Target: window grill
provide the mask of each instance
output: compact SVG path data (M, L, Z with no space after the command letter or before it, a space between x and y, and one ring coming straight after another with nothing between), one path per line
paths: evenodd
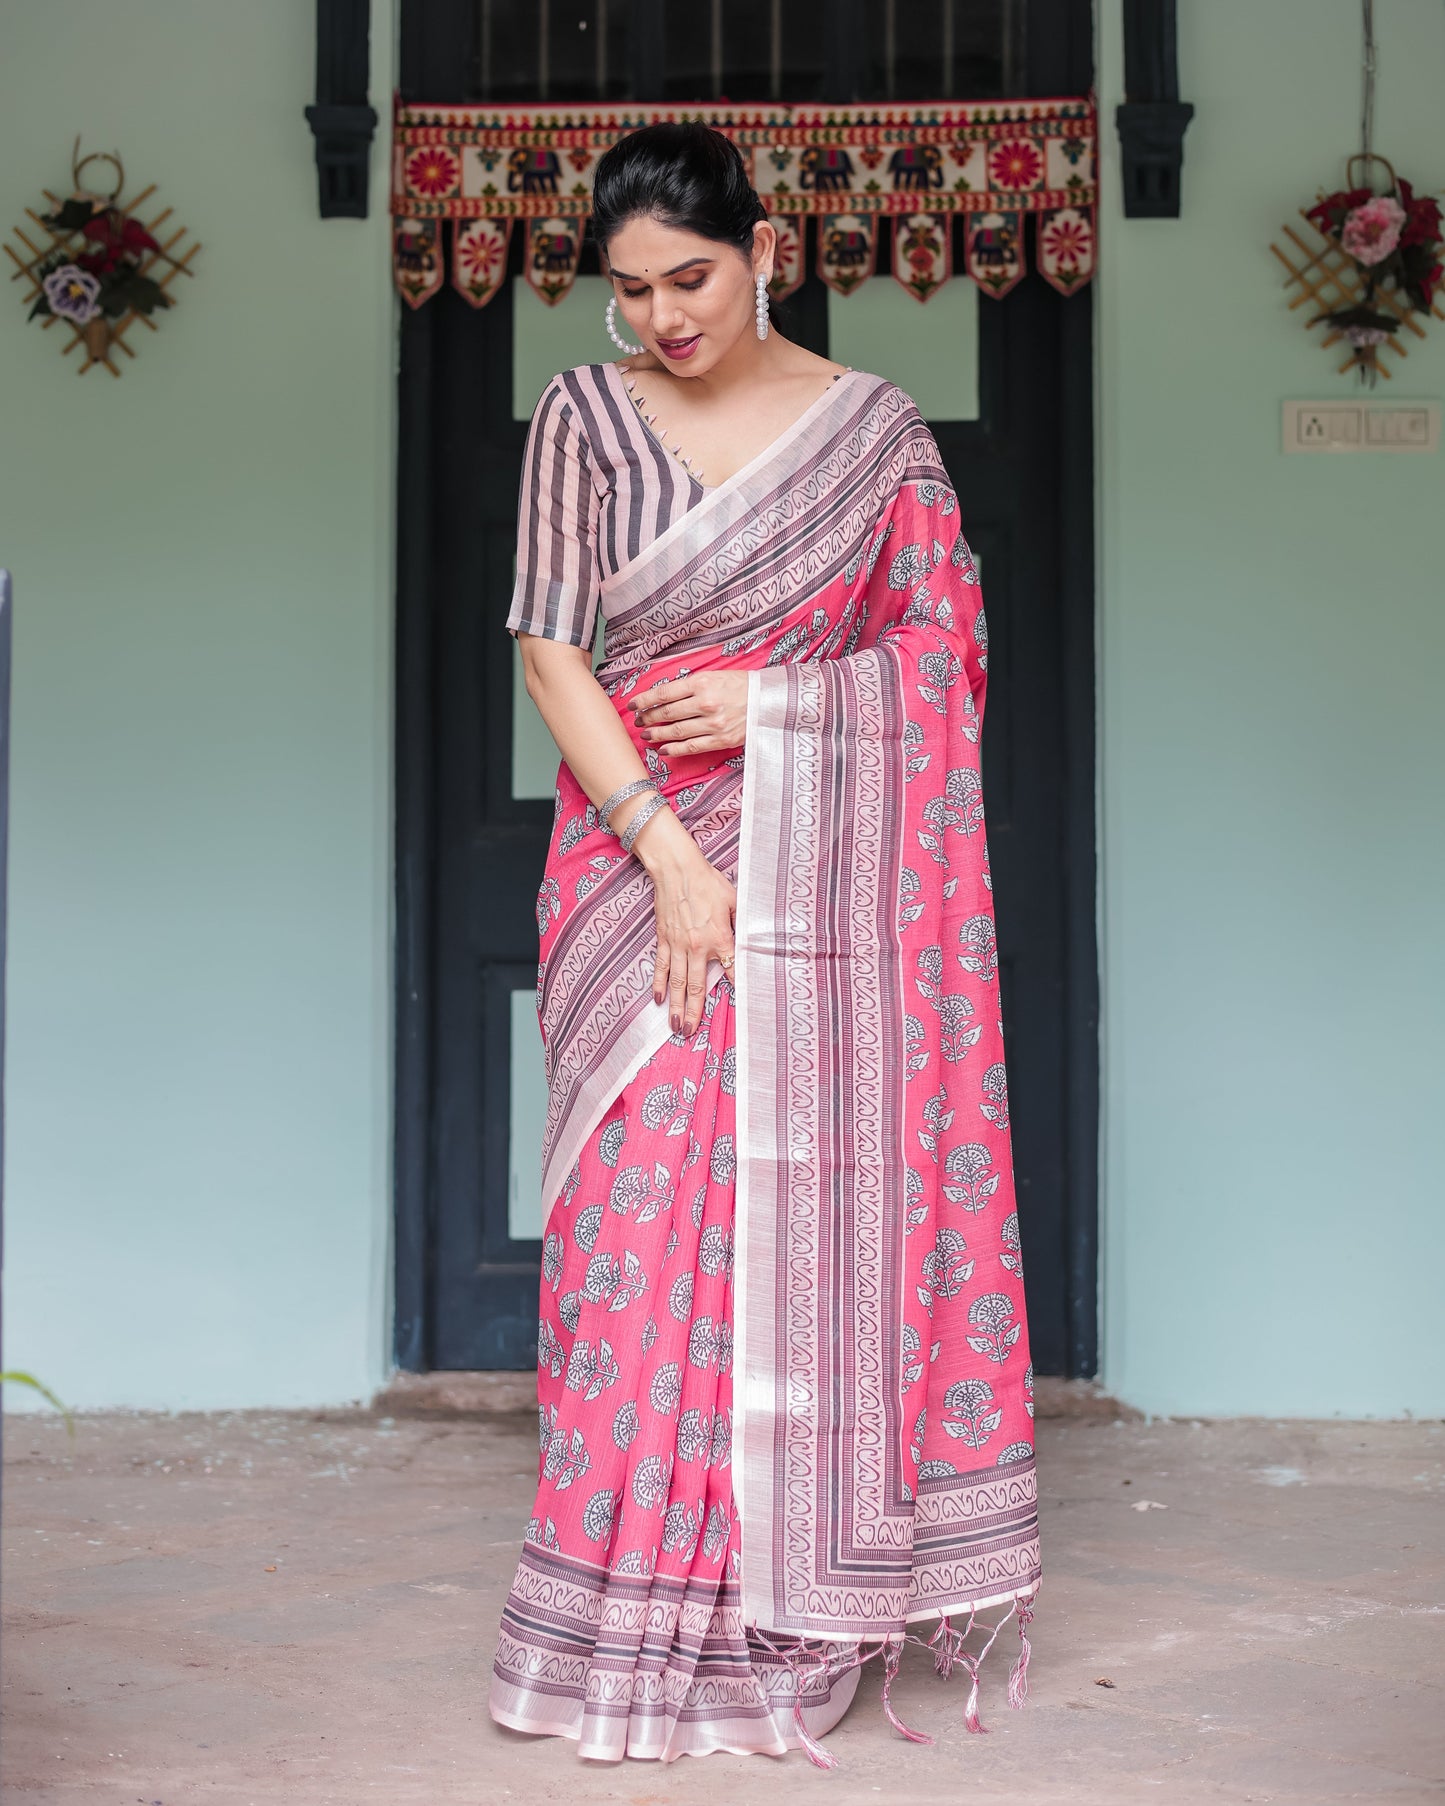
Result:
M1025 0L810 0L570 0L476 0L476 55L469 99L488 101L600 102L641 98L678 102L904 101L933 98L982 99L1007 97L1024 91Z

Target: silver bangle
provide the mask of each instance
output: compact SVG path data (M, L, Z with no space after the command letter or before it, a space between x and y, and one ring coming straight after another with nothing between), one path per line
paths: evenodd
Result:
M602 827L609 832L616 832L611 829L609 818L614 806L646 789L656 789L656 780L649 775L622 785L616 790L598 807L597 817Z
M619 838L621 847L624 853L630 852L640 829L658 810L669 807L667 799L657 792L652 798L642 804L629 820Z

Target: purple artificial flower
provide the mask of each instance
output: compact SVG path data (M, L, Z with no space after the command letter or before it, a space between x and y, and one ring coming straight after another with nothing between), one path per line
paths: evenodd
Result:
M66 264L47 275L43 280L42 286L53 314L69 320L78 326L84 326L99 313L100 283L96 277L74 264Z

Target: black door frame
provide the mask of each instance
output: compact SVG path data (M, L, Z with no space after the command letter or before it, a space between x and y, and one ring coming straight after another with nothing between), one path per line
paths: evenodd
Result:
M438 886L431 695L436 657L432 503L434 311L425 306L404 316L399 363L395 688L394 1253L394 1359L403 1371L430 1370L434 1297L435 1135L432 1045L436 972L431 930ZM1068 848L1063 876L1069 925L1068 980L1062 1029L1067 1063L1068 1311L1065 1340L1069 1377L1093 1377L1098 1365L1099 988L1096 923L1095 656L1092 293L1087 288L1064 309L1065 380L1060 402L1060 518L1064 545L1074 549L1063 565ZM1091 0L1029 0L1028 93L1041 97L1085 93L1093 88L1093 29ZM446 67L436 47L456 43L460 19L474 11L476 0L402 0L400 86L404 100L443 102L466 99L466 70ZM848 51L859 35L847 28L862 0L820 0L820 26L832 48L834 87L841 100L857 94ZM662 0L634 0L635 11L655 16L655 29L635 33L639 48L631 72L634 98L645 99L660 91Z

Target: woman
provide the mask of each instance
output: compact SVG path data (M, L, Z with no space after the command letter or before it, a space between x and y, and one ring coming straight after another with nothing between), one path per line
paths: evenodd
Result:
M655 124L623 138L597 164L593 219L614 288L607 324L626 356L554 377L534 412L522 475L518 572L510 615L532 695L561 751L553 838L539 895L539 1007L549 1082L539 1360L541 1462L537 1500L503 1622L489 1705L504 1726L574 1737L589 1758L807 1749L844 1713L866 1658L882 1655L885 1706L909 1623L927 1619L940 1671L959 1661L974 1679L966 1717L977 1729L977 1661L956 1615L1017 1616L1023 1646L1009 1692L1020 1703L1038 1560L1028 1360L978 763L986 646L976 572L932 435L898 387L810 354L769 328L767 294L777 239L731 142L703 125ZM606 654L594 677L589 649L600 613Z

